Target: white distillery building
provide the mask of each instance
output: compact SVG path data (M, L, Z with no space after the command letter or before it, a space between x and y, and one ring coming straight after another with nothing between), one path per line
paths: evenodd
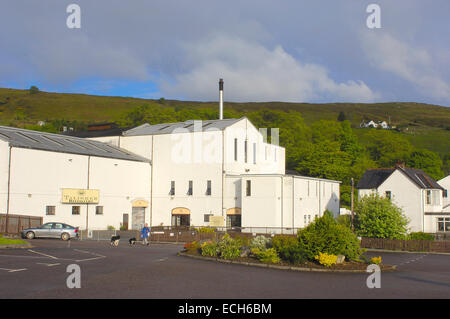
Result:
M145 124L114 136L96 137L92 139L126 150L149 160L151 164L151 174L150 201L145 213L145 220L154 226L220 226L250 228L255 232L260 228L302 228L329 209L335 215L339 215L339 188L340 182L336 181L285 174L285 149L277 145L266 143L263 134L244 116L239 119L231 119L200 121L191 121L153 125Z
M256 231L260 228L302 228L329 209L335 215L339 215L339 188L340 182L336 181L285 174L285 149L277 145L266 143L263 134L245 117L238 119L230 119L203 121L192 121L153 125L146 124L111 136L84 138L5 127L0 128L0 214L39 216L46 222L58 221L85 229L105 229L111 225L117 229L124 224L133 229L140 229L145 222L155 226L176 226L180 225L203 226L252 227L251 231Z
M357 186L358 190L358 196L361 197L375 193L390 199L398 206L402 208L403 212L410 220L409 225L410 231L415 232L421 231L429 233L444 232L450 232L450 224L449 213L444 211L444 189L431 177L419 169L408 168L403 165L398 165L394 168L390 168L370 169L366 171L360 180Z

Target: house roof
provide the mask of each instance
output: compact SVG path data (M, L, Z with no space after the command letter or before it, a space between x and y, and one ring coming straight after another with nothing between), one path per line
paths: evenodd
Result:
M0 126L0 140L8 142L10 146L15 147L57 152L102 157L144 162L148 162L149 160L145 158L108 144L97 141L70 136L29 130L2 126Z
M129 130L123 132L123 136L151 135L168 134L175 133L192 132L198 128L196 121L201 125L201 131L205 130L209 131L214 130L223 130L228 127L245 118L241 118L239 119L208 120L189 120L184 122L170 123L165 123L161 124L151 125L147 123Z
M419 187L423 189L443 189L436 181L427 174L420 169L401 167L391 168L370 169L366 171L358 183L356 187L359 189L375 189L379 187L395 170L399 170L413 182Z

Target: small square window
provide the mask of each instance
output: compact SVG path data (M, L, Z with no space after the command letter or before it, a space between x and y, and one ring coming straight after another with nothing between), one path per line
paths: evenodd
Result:
M204 214L204 222L210 222L210 216L214 216L211 214Z
M80 206L72 206L72 215L80 215Z
M96 206L96 215L103 215L103 206Z
M46 215L55 215L56 207L54 206L46 206Z

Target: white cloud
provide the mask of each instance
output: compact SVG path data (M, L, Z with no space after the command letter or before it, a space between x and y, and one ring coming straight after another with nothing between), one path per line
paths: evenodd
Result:
M338 101L349 101L368 102L376 100L378 96L363 81L350 81L343 83L338 83L331 79L326 68L320 65L300 62L287 52L280 46L269 49L255 42L250 42L238 37L218 36L184 46L186 61L185 71L174 75L174 81L162 82L161 89L168 96L184 96L188 98L204 100L216 100L218 95L217 82L219 78L224 78L225 84L225 99L229 101L316 101L328 98Z
M390 72L414 85L423 95L442 101L450 102L450 82L446 81L441 72L445 64L445 59L449 59L448 52L439 51L437 54L428 50L410 45L397 39L388 33L366 33L362 39L363 48L367 57L372 65L381 70Z

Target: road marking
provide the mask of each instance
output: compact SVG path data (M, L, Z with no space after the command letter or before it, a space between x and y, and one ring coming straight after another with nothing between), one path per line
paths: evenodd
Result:
M45 256L49 258L56 259L57 259L59 258L49 255L39 252L34 251L30 249L28 249L28 251L38 254Z
M27 270L26 268L24 269L12 269L0 268L0 270L4 270L10 272L17 272Z
M162 258L155 261L160 262L168 260L167 256L166 258Z
M74 250L79 252L88 254L93 255L98 257L90 258L86 259L76 260L76 262L88 261L93 260L104 258L106 258L107 257L96 253L91 252L77 249L74 249Z
M60 265L60 263L53 264L43 263L36 263L41 265L45 265L49 267L50 267L58 265Z

